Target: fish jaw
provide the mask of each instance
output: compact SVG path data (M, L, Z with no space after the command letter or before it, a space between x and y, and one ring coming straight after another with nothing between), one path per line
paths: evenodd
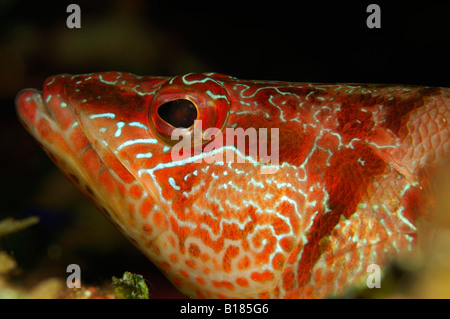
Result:
M130 173L126 167L112 153L105 144L101 143L93 132L89 132L91 123L84 121L83 112L78 107L82 101L66 98L65 93L74 89L68 80L68 74L47 79L43 92L33 89L22 90L16 97L16 110L21 123L35 139L55 164L64 174L122 233L152 260L156 261L154 251L160 252L159 236L167 225L162 222L156 225L152 224L140 214L134 214L135 205L140 204L145 197L145 205L150 212L146 217L153 218L153 213L162 216L163 208L159 207L158 199L152 195L152 184L144 185ZM165 260L163 254L157 254L157 260ZM141 239L144 232L146 241Z
M36 140L43 149L61 170L68 175L70 180L74 182L80 177L85 179L81 165L73 161L76 157L75 148L71 147L67 138L65 132L46 101L42 92L34 89L24 89L16 96L16 111L21 122L27 130ZM73 114L70 115L73 128L80 125ZM69 167L74 169L71 174Z
M198 181L206 178L207 163L196 163L182 160L177 164L172 164L172 156L169 146L160 140L151 128L149 107L161 85L169 84L168 91L176 81L160 77L151 77L147 80L140 77L113 72L109 74L82 75L78 76L64 75L52 77L46 80L43 92L32 89L23 90L16 98L16 109L21 122L58 167L77 188L92 201L103 214L132 242L184 293L196 297L204 291L214 291L218 281L213 265L218 262L204 253L199 258L207 260L208 267L193 267L192 251L203 243L190 244L188 249L181 247L186 243L181 238L187 227L178 227L176 218L189 224L192 217L204 223L203 212L193 212L192 206L186 216L173 216L170 205L183 197L178 194L172 194L171 176L188 175ZM193 188L191 198L185 201L186 206L204 201L201 191L205 184ZM225 101L225 92L218 92L218 82L208 78L208 91L219 100ZM205 217L215 233L219 230L220 219ZM236 289L233 296L247 296L252 286L247 284L242 290ZM204 83L204 76L178 77L187 81ZM239 167L250 172L259 168L250 163L247 168ZM203 290L196 289L199 282L203 280L207 283ZM225 112L219 118L224 123L229 115ZM224 255L222 251L210 251L211 256L217 254ZM219 244L215 245L217 250L223 245L223 239L219 239ZM122 85L118 85L118 78L125 78ZM226 276L235 277L228 269ZM178 92L173 98L183 98ZM186 264L195 269L185 270ZM255 296L261 288L255 287ZM263 264L258 267L263 272ZM188 180L187 184L195 182Z

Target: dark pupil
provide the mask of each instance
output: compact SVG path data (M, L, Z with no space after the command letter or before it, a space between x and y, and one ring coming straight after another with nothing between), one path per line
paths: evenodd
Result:
M193 125L195 120L197 117L197 111L195 105L191 102L185 99L180 99L172 101L162 104L158 109L158 114L164 121L177 128L188 128Z

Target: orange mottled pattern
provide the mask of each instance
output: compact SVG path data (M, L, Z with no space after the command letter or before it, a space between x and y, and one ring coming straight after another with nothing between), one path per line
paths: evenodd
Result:
M450 158L450 90L445 88L387 85L291 83L272 81L248 81L218 74L189 74L173 77L145 77L120 72L51 76L44 85L43 92L31 89L23 90L17 97L17 111L23 124L42 146L56 164L98 207L171 281L183 293L195 298L314 298L340 294L347 288L365 281L369 264L384 265L396 256L413 252L417 242L418 221L432 219L428 212L433 203L432 182ZM171 136L176 129L162 117L159 111L168 102L188 99L195 107L197 122L181 130L195 140L196 132L200 132L200 142L183 155ZM214 139L203 136L208 128L213 128ZM234 136L239 131L248 137L243 142ZM254 132L258 141L250 139Z

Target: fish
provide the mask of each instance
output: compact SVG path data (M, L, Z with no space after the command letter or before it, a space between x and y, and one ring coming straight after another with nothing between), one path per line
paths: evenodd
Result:
M16 97L16 111L21 122L58 167L139 250L146 255L181 292L192 298L320 298L340 295L351 287L367 284L374 265L384 267L395 257L416 252L419 226L432 219L434 184L441 168L448 164L450 151L450 92L449 88L386 84L308 83L241 79L217 73L191 73L174 76L140 76L122 72L104 72L79 75L60 75L48 77L42 90L24 89Z

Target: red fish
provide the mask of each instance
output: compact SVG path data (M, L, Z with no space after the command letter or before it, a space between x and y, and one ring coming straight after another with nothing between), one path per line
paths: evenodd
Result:
M366 280L370 264L385 265L392 257L413 251L417 241L418 220L429 218L428 209L433 202L432 182L450 156L450 90L446 88L390 85L290 83L275 81L249 81L218 74L188 74L171 78L133 75L119 72L52 76L45 82L43 92L31 89L24 90L17 97L17 110L22 123L70 180L163 272L180 291L192 297L205 298L314 298L340 294L347 288ZM176 132L182 132L188 141L189 153L181 153L180 140L172 140Z

